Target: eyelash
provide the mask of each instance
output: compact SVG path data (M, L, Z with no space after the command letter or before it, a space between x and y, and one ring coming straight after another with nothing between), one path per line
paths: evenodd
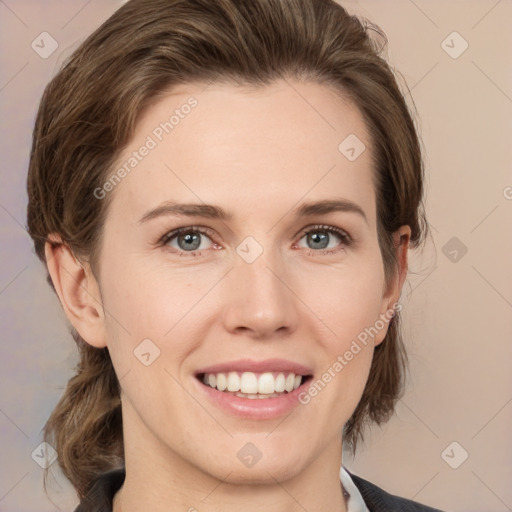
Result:
M334 249L322 249L318 250L312 249L307 249L308 256L315 256L332 254L350 246L353 242L351 237L344 231L333 226L323 225L315 225L303 229L300 233L299 241L305 236L311 233L318 232L324 232L337 235L340 239L343 247ZM196 226L189 226L176 229L167 233L159 240L158 245L167 249L167 244L173 239L181 234L190 233L198 233L206 236L211 239L215 234L212 230ZM181 256L185 255L194 257L200 255L201 250L191 251L183 251L176 253L174 248L171 252Z

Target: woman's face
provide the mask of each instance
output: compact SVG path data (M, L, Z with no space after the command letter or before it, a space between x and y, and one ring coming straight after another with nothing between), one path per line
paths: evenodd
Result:
M166 465L170 459L221 479L256 482L293 477L320 458L339 462L342 428L356 407L366 384L374 347L385 335L390 310L400 294L397 283L387 289L376 229L376 201L369 134L358 110L324 85L282 81L259 89L223 84L181 86L158 101L139 121L135 136L122 153L114 170L125 168L96 195L113 194L104 228L97 276L105 318L105 341L121 384L127 461L132 453L140 453L139 463ZM238 377L247 394L273 395L265 398L234 395ZM204 372L212 385L229 389L221 391L201 381ZM288 394L282 387L297 385L301 386Z

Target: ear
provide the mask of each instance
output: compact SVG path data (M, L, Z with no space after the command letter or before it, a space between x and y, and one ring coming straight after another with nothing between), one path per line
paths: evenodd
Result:
M394 247L397 264L391 277L388 283L385 283L380 315L379 319L385 324L375 337L374 342L375 346L383 341L387 332L392 315L396 310L396 306L400 298L403 285L407 276L408 268L408 252L411 230L408 225L401 226L393 235Z
M50 234L44 247L47 265L54 286L63 308L68 319L78 333L86 342L95 347L101 348L106 346L105 318L99 286L88 263L82 264L75 256L68 245L64 243L58 234Z

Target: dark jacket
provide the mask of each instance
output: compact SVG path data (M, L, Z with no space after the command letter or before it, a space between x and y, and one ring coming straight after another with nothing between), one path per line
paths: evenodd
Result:
M359 490L370 512L442 512L437 509L426 506L413 501L391 495L373 484L349 472L354 483ZM125 473L124 469L116 469L103 474L96 482L87 496L74 511L77 512L112 512L112 503L114 495L124 482L125 477Z
M383 512L387 511L400 512L443 512L438 509L433 508L407 499L391 495L375 485L349 472L354 483L360 492L362 497L370 512Z

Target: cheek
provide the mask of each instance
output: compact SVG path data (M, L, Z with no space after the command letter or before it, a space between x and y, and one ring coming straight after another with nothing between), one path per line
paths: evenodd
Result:
M363 392L368 376L374 352L374 340L383 324L379 321L382 303L384 280L384 270L380 259L376 256L356 266L329 273L323 276L316 275L314 293L310 293L308 304L319 320L318 324L323 333L316 338L322 346L319 354L323 353L322 370L316 390L310 388L312 394L322 394L319 403L325 400L328 404L327 408L334 416L346 421L356 406ZM327 393L322 393L325 386ZM317 400L311 395L311 400Z
M114 368L124 393L124 399L129 401L132 407L138 411L139 416L157 422L162 418L172 417L175 410L182 410L185 399L182 386L179 382L181 377L179 365L195 347L196 339L193 330L186 330L188 313L196 302L199 292L186 284L180 284L179 278L173 280L173 287L167 286L161 271L142 271L139 264L137 272L127 266L113 269L103 281L108 347ZM159 407L153 407L158 401ZM126 276L133 276L129 280Z
M165 407L173 407L174 400L181 396L183 390L170 375L179 380L186 376L189 367L183 363L188 361L188 356L198 349L216 318L215 309L220 302L215 300L215 293L208 293L221 277L210 269L202 274L198 270L186 272L153 262L146 264L125 258L122 266L110 266L110 272L104 274L103 299L107 313L107 342L116 374L120 377L129 374L122 382L123 388L133 401L143 407L144 390L159 394L163 391L173 397L165 400Z
M367 264L332 270L315 275L314 282L304 283L304 291L308 287L307 302L317 317L325 326L331 334L326 339L332 340L332 349L343 350L351 340L375 325L382 307L384 279L384 274L381 261L374 257L370 263L367 259Z
M153 265L132 264L128 260L123 267L112 268L104 280L104 293L103 298L105 306L113 318L130 332L131 337L149 337L153 336L158 339L162 338L180 322L185 319L187 314L198 302L207 289L209 281L204 282L197 276L186 275ZM118 329L121 325L113 325L113 329ZM196 286L196 282L204 284Z

